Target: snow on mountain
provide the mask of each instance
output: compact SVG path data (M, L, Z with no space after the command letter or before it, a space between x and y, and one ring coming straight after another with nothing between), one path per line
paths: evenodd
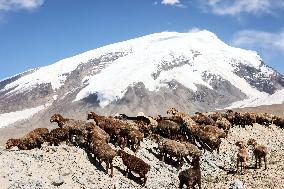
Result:
M245 79L240 77L233 73L238 64L243 64L257 68L262 69L264 75L270 75L273 71L269 68L261 65L261 60L256 52L248 51L228 46L217 38L215 34L207 31L192 33L184 33L166 32L147 36L133 40L131 40L132 46L132 50L130 54L114 61L111 65L98 74L87 78L89 85L79 92L75 101L81 100L91 94L96 93L100 101L100 105L104 106L108 104L113 100L121 98L124 94L128 86L138 82L143 82L146 88L151 91L158 90L171 80L175 80L192 90L196 91L196 84L203 85L211 89L210 83L204 81L202 77L203 73L210 73L219 76L228 81L239 89L250 98L255 97L264 97L266 93L261 92L249 85ZM128 44L128 41L120 45ZM167 69L168 66L173 69Z
M68 74L73 71L81 64L86 63L90 60L97 58L105 54L110 53L116 52L118 43L115 45L111 45L100 48L93 50L68 58L59 61L51 65L43 67L37 69L32 73L21 78L5 86L6 87L0 91L6 91L12 89L9 94L17 93L30 90L32 88L37 86L37 85L49 83L52 85L53 90L59 89L64 83ZM119 46L119 50L126 52L130 50L130 48L126 47Z
M3 127L5 127L18 121L24 120L29 118L32 117L32 116L47 107L44 105L33 108L25 109L20 111L12 112L8 113L0 114L0 128Z
M251 107L255 107L265 105L281 104L284 103L284 90L280 90L271 95L267 95L261 98L262 97L251 98L240 101L238 101L232 104L228 107L225 109L240 108Z

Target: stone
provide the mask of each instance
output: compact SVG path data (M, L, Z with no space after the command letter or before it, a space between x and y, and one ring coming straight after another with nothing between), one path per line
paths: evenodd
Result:
M63 176L58 176L57 178L53 179L52 184L52 185L57 186L59 186L63 184L64 183L64 179Z
M243 182L238 179L237 179L232 183L230 185L230 189L244 189L245 188L243 184Z

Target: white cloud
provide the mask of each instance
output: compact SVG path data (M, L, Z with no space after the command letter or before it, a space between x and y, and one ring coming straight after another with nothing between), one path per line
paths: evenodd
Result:
M213 13L219 15L237 15L241 13L246 13L258 15L259 14L274 14L276 10L283 9L284 9L284 1L282 0L203 0L203 5Z
M283 28L280 32L274 33L252 30L244 30L239 32L235 34L233 41L234 46L247 47L252 49L256 48L259 48L267 50L277 50L283 53L284 53L284 30Z
M22 9L27 10L33 10L43 5L44 1L45 0L0 0L0 12L4 12L18 10Z
M180 4L180 1L178 0L162 0L162 2L160 3L167 5L173 5Z
M182 4L181 4L180 0L162 0L161 3L161 4L175 6L182 8L185 8L186 6Z
M194 27L188 30L189 33L196 33L201 31L203 30L197 27Z

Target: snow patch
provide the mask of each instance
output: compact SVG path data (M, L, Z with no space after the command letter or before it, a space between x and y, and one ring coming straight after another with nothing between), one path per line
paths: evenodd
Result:
M240 108L251 107L255 107L265 105L281 104L284 103L284 89L282 90L276 91L274 94L270 95L264 95L261 97L251 98L240 101L235 102L225 109Z
M14 123L20 121L28 119L40 111L44 109L51 104L45 104L47 105L43 105L33 108L26 109L19 111L12 112L8 113L0 114L0 128L3 127L5 127Z

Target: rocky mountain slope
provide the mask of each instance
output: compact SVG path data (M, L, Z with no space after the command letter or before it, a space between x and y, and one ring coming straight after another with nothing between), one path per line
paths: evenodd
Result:
M31 70L4 80L0 82L0 127L12 126L24 128L36 125L51 126L48 122L50 115L56 112L79 119L85 119L87 112L92 110L104 114L111 115L117 112L134 115L141 111L149 115L159 113L163 114L168 108L173 106L190 113L198 111L208 111L230 107L259 106L262 102L266 105L276 103L281 104L284 100L283 92L284 82L284 77L279 73L266 65L256 52L230 47L219 39L215 34L205 30L200 32L186 33L166 32L153 34L95 49L73 57L62 60L48 66ZM277 95L277 101L273 100Z
M142 144L136 155L152 166L147 176L148 176L146 187L142 187L138 175L134 174L128 178L124 177L126 168L123 164L121 158L116 157L114 161L114 177L112 178L104 172L105 164L101 167L93 162L91 157L87 156L84 150L79 148L64 145L57 147L44 146L40 149L36 149L28 151L7 151L0 148L0 180L1 188L17 189L22 188L75 188L94 188L113 189L115 185L117 189L122 189L131 188L136 189L140 188L157 189L177 189L179 184L178 177L178 171L175 165L168 162L159 161L155 148L158 145L149 139L144 139ZM241 128L236 126L231 129L227 138L222 140L219 156L216 152L212 153L207 151L203 153L201 161L202 181L202 188L208 189L241 188L251 189L255 188L268 189L272 188L277 189L282 189L284 186L284 166L283 162L284 148L284 130L272 125L268 127L256 124L252 127ZM244 174L240 174L236 173L236 157L237 149L235 142L241 140L247 141L250 138L254 138L260 143L265 145L269 148L268 165L268 169L247 169ZM254 165L252 150L250 148L249 168ZM181 170L191 167L186 163ZM133 154L133 152L126 147L126 151Z

